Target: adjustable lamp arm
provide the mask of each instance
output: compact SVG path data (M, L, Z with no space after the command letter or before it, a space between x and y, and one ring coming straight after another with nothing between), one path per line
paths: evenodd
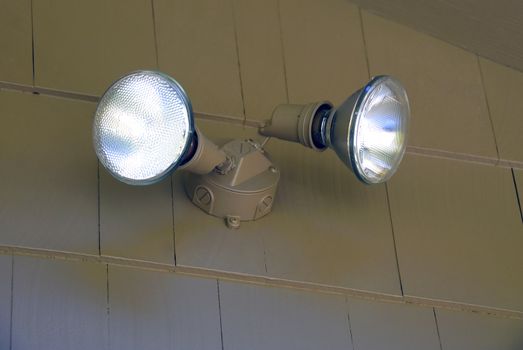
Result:
M196 129L187 153L183 159L182 164L179 168L193 173L203 175L211 172L216 167L226 162L227 158L225 152L217 147L213 142L208 139L196 128Z
M318 151L322 151L326 149L325 143L321 142L321 123L329 115L334 106L328 101L321 101L323 102L311 103L303 105L289 104L284 104L277 106L273 113L271 118L264 126L259 129L260 134L266 136L274 137L288 141L295 142Z

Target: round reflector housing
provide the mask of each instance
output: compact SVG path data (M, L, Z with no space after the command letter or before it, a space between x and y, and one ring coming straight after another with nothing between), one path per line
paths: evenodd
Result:
M131 185L147 185L161 180L179 165L190 143L194 132L194 128L191 103L183 88L172 78L159 72L149 71L137 71L124 76L112 84L102 97L96 110L93 127L93 140L95 151L102 165L118 180Z
M381 183L387 181L395 172L400 164L405 152L410 112L408 98L405 90L399 81L389 76L378 76L371 80L362 90L356 102L350 125L348 144L351 164L355 174L362 181L369 184Z

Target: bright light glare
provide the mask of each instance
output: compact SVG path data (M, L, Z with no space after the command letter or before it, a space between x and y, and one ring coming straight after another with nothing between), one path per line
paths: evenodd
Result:
M410 113L408 100L405 90L398 81L390 77L383 76L374 79L365 87L355 114L355 119L353 127L353 138L348 140L358 175L367 183L380 183L389 179L397 169L405 152L408 123Z
M129 184L141 185L153 183L160 180L178 165L189 143L193 130L192 115L190 103L184 91L176 81L162 73L149 71L139 71L128 75L115 82L104 94L97 107L93 127L93 140L96 153L103 166L116 178Z

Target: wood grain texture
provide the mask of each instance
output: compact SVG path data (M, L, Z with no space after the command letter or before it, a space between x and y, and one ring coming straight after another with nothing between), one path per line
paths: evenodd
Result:
M287 102L287 98L280 21L278 0L261 1L257 0L233 0L235 18L239 59L244 103L246 118L262 120L269 119L276 105Z
M473 54L408 28L363 11L363 21L371 75L385 74L395 76L404 84L408 94L411 107L411 116L408 145L476 155L497 159L496 147L490 121L477 57Z
M32 85L33 81L32 60L32 38L31 15L31 0L9 1L11 0L0 0L0 31L0 46L2 53L0 56L0 81L7 81Z
M131 186L120 182L115 179L100 166L100 234L101 254L104 255L151 261L174 265L174 241L171 184L170 177L156 184L148 186Z
M220 320L218 303L217 282L211 279L200 279L179 276L174 274L149 271L138 271L126 268L110 267L109 272L110 334L111 349L135 349L139 350L151 348L160 349L221 349Z
M523 311L523 257L519 249L523 244L523 229L510 169L479 165L448 160L407 156L395 177L390 181L389 190L392 217L404 293L410 296L447 300L519 311Z
M326 1L306 0L280 0L282 34L289 99L290 103L306 103L325 100L338 104L363 85L368 79L368 73L358 8L344 0L330 0Z
M155 0L154 4L156 29L158 48L159 69L173 76L182 85L189 95L195 111L235 116L244 118L238 59L236 47L232 2L228 0L213 1L209 0L200 1L182 0Z
M11 314L12 278L12 256L0 256L0 349L10 349Z
M345 301L342 296L328 295L321 295L304 292L225 282L220 282L220 294L223 335L223 346L224 350L247 349L298 349L302 350L311 349L352 349L345 305Z
M485 59L480 59L482 74L492 122L496 138L500 159L511 165L523 166L523 100L520 95L523 90L523 73L506 67Z
M101 95L114 80L131 71L156 68L156 59L154 29L151 0L118 0L114 1L96 0L84 2L73 2L66 0L38 0L33 2L35 82L37 86L96 95Z
M0 96L0 118L2 125L0 132L0 161L2 165L0 178L0 244L98 254L97 161L92 147L91 132L91 123L95 105L88 103L15 92L1 91Z
M391 1L387 0L350 0L368 10L423 32L430 34L443 40L496 61L523 71L523 20L521 16L523 12L523 3L517 0L501 0L497 1L481 0L400 0Z
M496 318L470 313L464 313L442 310L437 310L436 312L442 349L447 350L476 349L474 350L492 350L496 349L511 350L523 349L523 320L503 319Z
M348 299L351 331L355 349L362 350L415 350L419 349L434 350L440 349L436 324L432 308L401 304L388 304L364 300Z
M108 349L108 334L106 292L106 269L105 265L80 262L44 260L17 256L14 260L13 313L12 350L41 349L51 349L55 350L66 349Z

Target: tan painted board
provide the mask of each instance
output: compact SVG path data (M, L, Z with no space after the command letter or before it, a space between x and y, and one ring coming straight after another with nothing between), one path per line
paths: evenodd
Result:
M318 294L287 289L282 289L220 281L220 295L223 336L223 348L227 350L246 349L283 349L287 350L296 349L304 350L309 349L338 349L349 350L353 348L350 340L349 329L344 297L336 295Z
M126 268L110 267L109 272L110 336L111 349L214 349L221 349L220 322L218 300L217 281L212 279L200 279L176 275L171 273L135 270Z
M368 73L358 7L344 0L333 0L321 1L281 0L280 4L283 46L289 97L290 103L305 103L323 100L329 100L336 104L340 103L368 80Z
M520 251L523 244L523 230L512 175L510 169L442 159L407 156L398 172L389 183L390 203L404 293L409 296L447 300L519 311L523 311L523 256Z
M0 7L3 11L0 11L0 48L2 52L0 56L0 81L14 82L31 85L33 81L32 52L32 35L31 12L31 0L20 0L16 1L4 0L0 0Z
M444 350L459 350L463 349L486 350L502 349L505 350L518 350L523 348L523 320L490 317L486 315L442 310L437 310L436 312L442 348Z
M40 248L98 254L97 161L92 147L91 132L92 117L95 106L89 103L17 92L1 91L0 96L0 118L2 125L0 132L0 160L2 167L0 174L0 244L25 246Z
M264 235L267 254L267 267L271 276L294 280L306 281L373 291L389 294L401 294L385 188L384 185L368 186L359 182L351 171L345 167L331 149L319 154L298 144L271 139L266 148L281 172L280 183L272 213L265 220L261 220L250 225L250 229Z
M433 350L440 350L438 334L433 309L431 308L402 304L385 303L374 301L358 299L348 299L350 326L354 348L360 350L416 350L420 349Z
M12 256L0 256L0 332L0 349L9 349L10 347L11 312L12 272Z
M515 67L523 72L523 21L521 15L523 11L523 5L522 1L504 0L493 1L487 0L463 1L459 0L394 0L350 0L369 10L388 18L439 38L509 66Z
M243 117L243 108L233 14L232 2L228 0L213 1L209 0L202 1L180 0L155 0L154 5L159 64L159 68L172 76L181 83L191 99L195 111Z
M217 270L237 272L260 275L265 274L265 260L263 236L258 233L243 227L239 230L232 230L226 227L223 219L210 216L195 206L188 198L183 187L183 179L186 174L182 171L178 171L173 175L174 219L177 265L208 268ZM222 144L235 138L253 138L257 137L255 129L244 129L240 123L232 124L198 119L196 124L203 134L218 144Z
M523 100L520 95L523 90L523 73L509 68L485 59L480 59L481 68L494 131L501 160L506 161L510 165L518 166L523 169Z
M172 203L171 179L167 178L156 184L148 186L133 186L122 183L115 179L100 165L100 232L101 254L103 255L158 262L168 264L174 264L174 241Z
M426 35L363 11L363 23L371 75L387 74L395 76L405 85L411 105L412 117L410 124L409 145L491 158L494 163L497 156L493 132L491 126L477 57L473 54Z
M299 145L271 139L267 145L267 151L282 174L272 214L253 222L243 222L239 230L228 229L222 220L208 215L196 207L187 199L182 186L183 173L175 174L174 191L175 227L177 261L179 265L203 267L212 269L275 277L376 291L396 295L401 293L397 271L393 239L384 186L369 187L358 182L350 171L342 165L330 150L320 155ZM243 130L240 126L210 121L197 120L197 124L205 134L216 140L231 137L257 137L254 129Z
M114 80L128 72L140 69L153 69L157 66L152 5L150 0L122 0L112 1L96 0L81 2L74 2L66 0L52 0L48 1L33 1L35 78L35 85L43 87L95 95L101 95Z
M518 200L519 208L521 212L522 224L523 222L523 170L513 170L516 189L518 197Z
M276 105L287 102L287 96L280 21L278 0L261 1L255 0L233 0L237 36L241 78L246 118L262 120L269 119Z
M106 265L91 263L41 259L17 256L14 261L12 350L41 349L107 349L108 341L106 274Z

